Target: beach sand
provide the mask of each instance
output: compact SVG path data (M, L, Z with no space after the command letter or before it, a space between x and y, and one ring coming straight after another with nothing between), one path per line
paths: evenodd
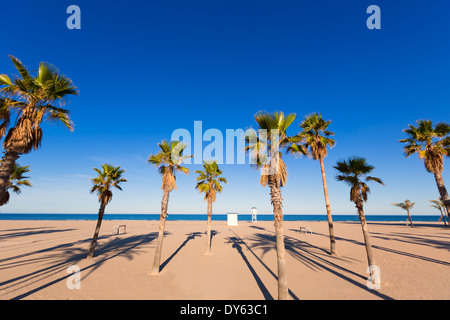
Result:
M239 222L239 226L227 226L226 221L213 221L212 256L204 256L206 221L167 221L162 256L162 269L160 275L149 275L153 261L159 221L104 221L94 259L85 259L97 221L0 221L0 299L102 299L223 300L252 300L277 299L277 276L274 228L272 222ZM381 271L381 289L373 290L367 288L367 260L360 222L334 222L339 258L328 255L329 243L327 222L284 222L288 279L290 299L296 300L325 299L450 299L450 231L440 223L417 223L415 229L398 222L370 222L369 227L376 262ZM81 270L80 289L69 289L67 283L71 275L67 270L73 264ZM112 227L124 224L128 227L126 234L111 235ZM313 234L299 233L299 226L312 228Z

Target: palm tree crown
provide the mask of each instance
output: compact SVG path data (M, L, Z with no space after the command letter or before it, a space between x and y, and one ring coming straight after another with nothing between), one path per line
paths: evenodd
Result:
M182 156L183 152L186 147L186 144L176 141L166 142L168 141L164 140L158 144L161 150L156 154L149 156L148 162L158 167L159 172L163 175L161 190L167 188L169 192L176 188L176 181L175 172L181 171L189 175L189 169L181 165L184 160L193 156Z
M392 203L393 206L396 206L401 208L407 211L409 211L413 208L415 204L414 202L410 202L410 200L405 200L404 202L398 203Z
M120 166L116 167L108 164L103 164L101 169L93 168L99 175L95 178L91 179L93 185L91 189L91 193L98 193L99 202L106 204L110 202L112 198L112 193L111 189L114 187L120 190L123 190L119 184L128 181L121 176L125 171Z
M417 126L409 125L408 128L403 130L408 136L408 138L400 140L401 143L405 143L404 150L406 158L415 153L417 153L420 159L424 160L426 170L432 173L443 172L443 156L450 156L450 125L442 122L434 125L430 120L417 120Z
M301 140L297 137L289 137L286 132L288 128L296 118L296 114L293 113L285 116L283 112L275 112L271 114L266 112L260 112L255 115L255 119L259 127L258 131L251 129L247 130L245 136L246 142L245 151L250 153L252 164L255 168L263 168L260 182L263 186L267 185L269 176L274 176L280 186L284 186L287 181L287 173L286 166L281 157L283 148L290 152L300 152L306 154L303 147L295 143Z
M217 201L216 200L216 192L222 192L223 186L219 183L227 183L227 179L219 176L223 173L219 168L216 161L203 161L203 170L198 170L194 172L200 175L197 178L197 183L195 188L201 192L205 194L205 201L209 199L213 202Z
M78 91L73 85L70 79L60 74L58 70L53 66L45 62L41 62L36 75L32 75L18 58L10 56L13 63L20 75L11 79L7 74L0 74L0 94L4 95L0 99L0 137L4 136L9 125L13 114L17 114L14 124L6 136L4 143L5 149L13 150L16 152L27 153L40 146L42 138L42 130L40 127L41 122L46 119L52 121L60 122L69 129L73 131L73 124L69 117L69 111L61 107L64 105L65 99L68 95L77 95ZM54 105L57 102L59 106Z
M384 185L381 179L368 175L376 168L368 164L365 158L355 156L348 160L344 160L340 162L337 162L337 165L333 167L341 173L336 176L336 180L345 182L351 187L350 196L350 200L356 203L362 204L362 203L367 201L370 190L368 186L365 182L372 181L376 182L380 184Z
M334 133L328 130L328 127L331 123L331 121L327 121L322 118L321 114L314 113L305 117L300 126L303 130L299 135L303 142L305 147L309 149L314 161L327 156L327 147L331 148L335 146L335 140L331 139L330 136L334 136Z

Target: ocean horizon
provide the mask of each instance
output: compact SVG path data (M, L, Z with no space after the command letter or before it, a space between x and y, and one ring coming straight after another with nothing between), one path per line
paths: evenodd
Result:
M97 220L98 214L57 213L0 213L0 220L43 220L47 221L56 220L60 221L71 220ZM133 220L154 221L160 219L160 214L105 214L102 220ZM327 221L327 215L286 214L283 217L285 221ZM203 221L207 219L207 214L168 214L167 221ZM402 222L406 221L407 215L366 215L366 221ZM440 215L413 215L411 220L418 222L439 222ZM359 221L358 215L333 215L333 221ZM273 214L260 214L256 217L258 221L273 221ZM212 214L212 221L227 221L227 214ZM251 214L238 214L238 221L252 221Z

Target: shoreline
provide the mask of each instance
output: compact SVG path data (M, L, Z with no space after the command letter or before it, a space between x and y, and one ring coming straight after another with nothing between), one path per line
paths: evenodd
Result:
M98 214L75 214L71 213L51 214L10 213L0 213L0 221L90 221L97 220ZM105 213L103 220L111 221L115 220L122 221L159 221L161 214L111 214ZM283 221L295 221L302 222L315 221L320 222L327 221L327 215L284 214ZM203 214L171 214L167 217L167 221L204 221L207 217L207 213ZM407 215L366 215L367 221L392 222L401 222L406 221ZM412 215L413 222L439 222L443 224L439 215ZM334 222L359 221L359 217L355 214L337 214L332 217ZM261 214L257 216L257 221L273 221L273 214ZM212 214L212 221L227 221L227 214ZM251 214L238 214L238 220L242 222L251 222Z

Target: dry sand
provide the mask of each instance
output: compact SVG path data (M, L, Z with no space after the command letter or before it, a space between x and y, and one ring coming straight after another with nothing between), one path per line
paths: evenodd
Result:
M212 256L204 256L206 221L167 221L163 247L162 268L160 275L147 275L152 266L159 221L104 221L94 259L85 259L96 221L0 221L0 299L133 299L194 300L217 299L230 300L277 299L277 274L273 222L240 222L238 226L227 226L225 221L213 221ZM334 222L340 258L328 255L329 243L327 222L284 222L287 256L288 285L291 299L450 299L450 230L439 223L417 223L415 228L408 227L403 223L371 222L369 226L376 261L381 271L381 290L371 290L366 287L367 261L360 224L356 222ZM81 269L81 288L69 290L67 284L70 274L66 271L73 264ZM112 226L126 223L127 233L120 235L111 235ZM300 234L299 226L311 227L314 234Z

